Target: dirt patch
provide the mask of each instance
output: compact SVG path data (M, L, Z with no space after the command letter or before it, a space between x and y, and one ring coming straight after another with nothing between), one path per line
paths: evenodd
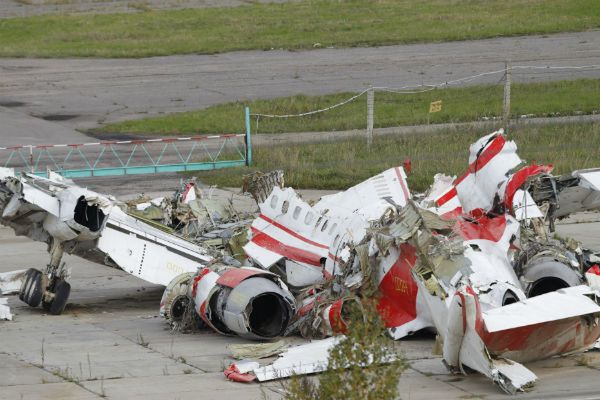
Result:
M28 104L27 103L18 101L0 101L0 106L3 107L11 108L24 106Z
M48 114L50 115L45 115L37 117L48 121L64 121L73 119L79 117L79 115L71 114Z

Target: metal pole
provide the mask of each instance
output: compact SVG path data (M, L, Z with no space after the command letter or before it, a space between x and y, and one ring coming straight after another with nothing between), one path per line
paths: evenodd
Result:
M249 107L245 107L245 118L246 134L245 138L246 146L246 166L250 166L252 162L252 151L251 132L250 115L250 111Z
M35 172L34 168L33 155L33 146L31 145L29 145L29 157L30 163L31 173L34 173Z
M373 124L374 120L373 116L374 112L374 89L370 88L367 93L367 148L370 149L372 144L373 138Z
M510 111L511 89L511 64L509 60L505 64L505 83L504 87L503 110L503 124L504 132L507 133L509 125L510 117Z

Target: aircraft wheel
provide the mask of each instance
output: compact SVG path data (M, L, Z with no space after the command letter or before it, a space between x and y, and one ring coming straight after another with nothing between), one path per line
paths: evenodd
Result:
M49 304L48 309L49 313L53 315L59 315L63 312L70 294L71 287L69 283L65 281L61 280L56 283L54 293L55 295L53 301Z
M31 268L26 271L24 279L21 286L19 296L20 300L32 307L37 307L40 303L42 299L43 292L42 283L42 272L36 269Z

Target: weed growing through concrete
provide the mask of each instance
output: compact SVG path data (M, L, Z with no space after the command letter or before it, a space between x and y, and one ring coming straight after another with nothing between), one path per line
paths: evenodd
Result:
M357 308L351 312L351 316L346 337L330 351L327 370L318 377L318 383L306 377L293 376L287 385L286 400L306 400L315 398L333 400L366 400L391 399L397 397L397 390L401 373L406 366L405 362L396 352L391 339L387 336L385 328L373 301L363 300L363 310L362 314Z
M89 378L91 379L92 377L91 362L89 353L87 353L87 359L89 374Z
M137 343L143 347L148 348L149 344L149 342L145 341L143 335L140 333L139 332L137 339Z
M100 380L100 397L105 398L106 396L104 385L104 376L102 376Z
M41 367L44 368L45 360L45 352L44 348L45 338L42 338L41 347Z

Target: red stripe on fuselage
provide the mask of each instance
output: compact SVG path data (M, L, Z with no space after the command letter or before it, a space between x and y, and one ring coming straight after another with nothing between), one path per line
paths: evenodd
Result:
M401 173L399 167L397 167L394 169L399 181L399 185L400 185L404 195L405 200L408 200L409 196L408 191Z
M295 237L310 244L324 249L328 249L329 247L320 243L311 240L306 238L292 230L284 226L272 219L268 217L261 213L258 217L266 221L274 226Z
M468 166L467 172L457 179L454 184L454 188L445 194L436 201L437 205L440 206L447 202L457 195L456 187L470 174L475 173L486 165L497 155L501 152L505 144L504 136L500 135L493 139L493 140L477 158L477 159Z
M259 246L267 249L291 260L311 265L320 267L321 263L320 261L322 257L318 254L314 253L285 244L253 227L252 230L253 236L251 241Z

